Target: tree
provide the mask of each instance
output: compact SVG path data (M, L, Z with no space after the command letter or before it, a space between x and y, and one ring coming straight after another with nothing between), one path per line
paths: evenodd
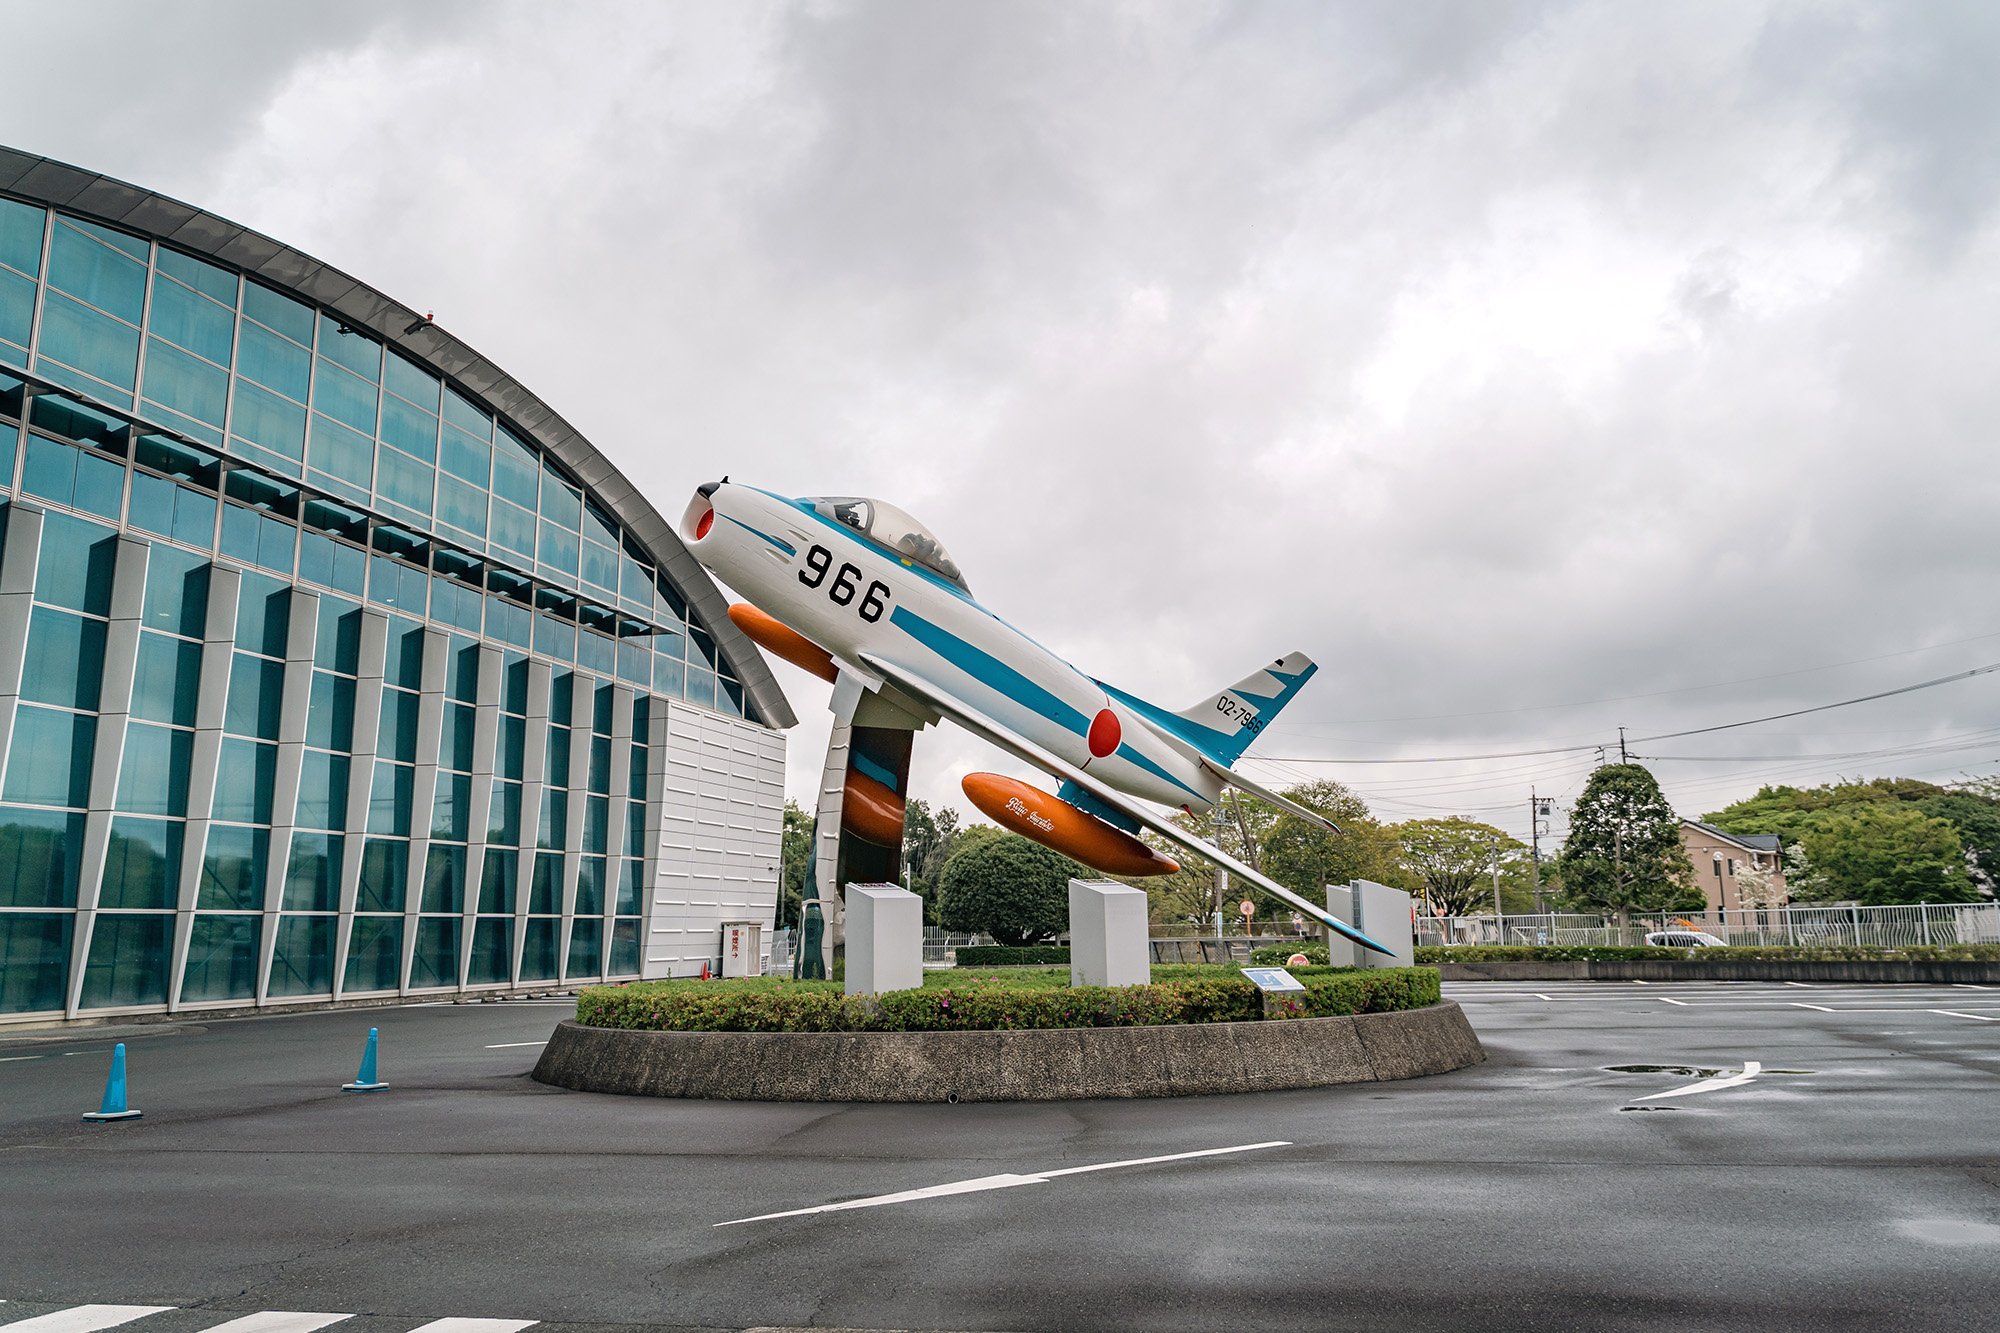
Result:
M776 923L778 927L797 926L807 869L813 853L812 840L813 816L793 801L787 800L784 807L781 833L778 918Z
M1971 901L1977 896L1967 871L1965 851L1954 825L1909 806L1862 805L1814 824L1801 839L1812 896L1871 905Z
M911 798L906 804L903 858L908 876L908 887L924 899L926 922L936 924L939 879L960 835L957 810L941 806L934 811L922 798Z
M1071 878L1094 878L1094 873L1056 852L1016 835L1000 834L956 851L945 864L940 881L939 922L949 930L990 933L1001 945L1022 945L1052 938L1068 927L1068 884Z
M1411 820L1390 829L1401 845L1403 865L1422 883L1424 893L1433 908L1442 908L1445 915L1470 915L1493 908L1493 874L1497 863L1517 859L1528 847L1490 825L1455 817Z
M1693 871L1680 836L1679 820L1663 796L1653 775L1640 764L1605 764L1591 775L1571 814L1571 828L1557 861L1565 901L1573 909L1611 911L1623 919L1631 912L1702 910L1706 899L1693 883Z

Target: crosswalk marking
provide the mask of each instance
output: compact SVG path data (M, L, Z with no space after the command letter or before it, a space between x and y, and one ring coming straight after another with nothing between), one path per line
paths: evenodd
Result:
M172 1307L136 1305L87 1304L30 1318L5 1325L11 1333L92 1333L163 1311Z
M422 1325L410 1333L516 1333L532 1326L538 1321L520 1320L468 1318L441 1318Z
M240 1317L208 1329L203 1333L311 1333L326 1326L353 1317L346 1313L264 1311Z

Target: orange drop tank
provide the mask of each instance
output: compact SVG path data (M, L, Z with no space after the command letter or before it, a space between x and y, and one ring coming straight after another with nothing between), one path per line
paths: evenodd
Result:
M900 847L903 839L906 806L904 799L880 782L851 769L846 778L842 810L842 827L854 835L879 846Z
M1178 863L1157 853L1136 838L1062 800L1028 784L996 774L974 772L961 781L966 797L997 824L1105 873L1135 877L1176 873Z

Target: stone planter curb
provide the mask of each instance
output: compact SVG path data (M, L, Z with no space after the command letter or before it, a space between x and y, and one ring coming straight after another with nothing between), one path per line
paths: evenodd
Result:
M571 1020L558 1025L532 1074L540 1082L580 1091L661 1097L824 1102L1023 1101L1168 1096L1277 1090L1412 1078L1466 1067L1487 1057L1458 1005L1447 1001L1415 1011L1276 1021L1127 1027L960 1032L806 1033L665 1032L585 1027Z

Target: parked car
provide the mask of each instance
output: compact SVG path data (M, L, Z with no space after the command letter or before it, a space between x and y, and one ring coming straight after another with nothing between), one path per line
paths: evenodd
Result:
M1726 941L1706 932L1695 930L1679 929L1649 932L1643 940L1647 946L1677 948L1721 947L1727 945Z

